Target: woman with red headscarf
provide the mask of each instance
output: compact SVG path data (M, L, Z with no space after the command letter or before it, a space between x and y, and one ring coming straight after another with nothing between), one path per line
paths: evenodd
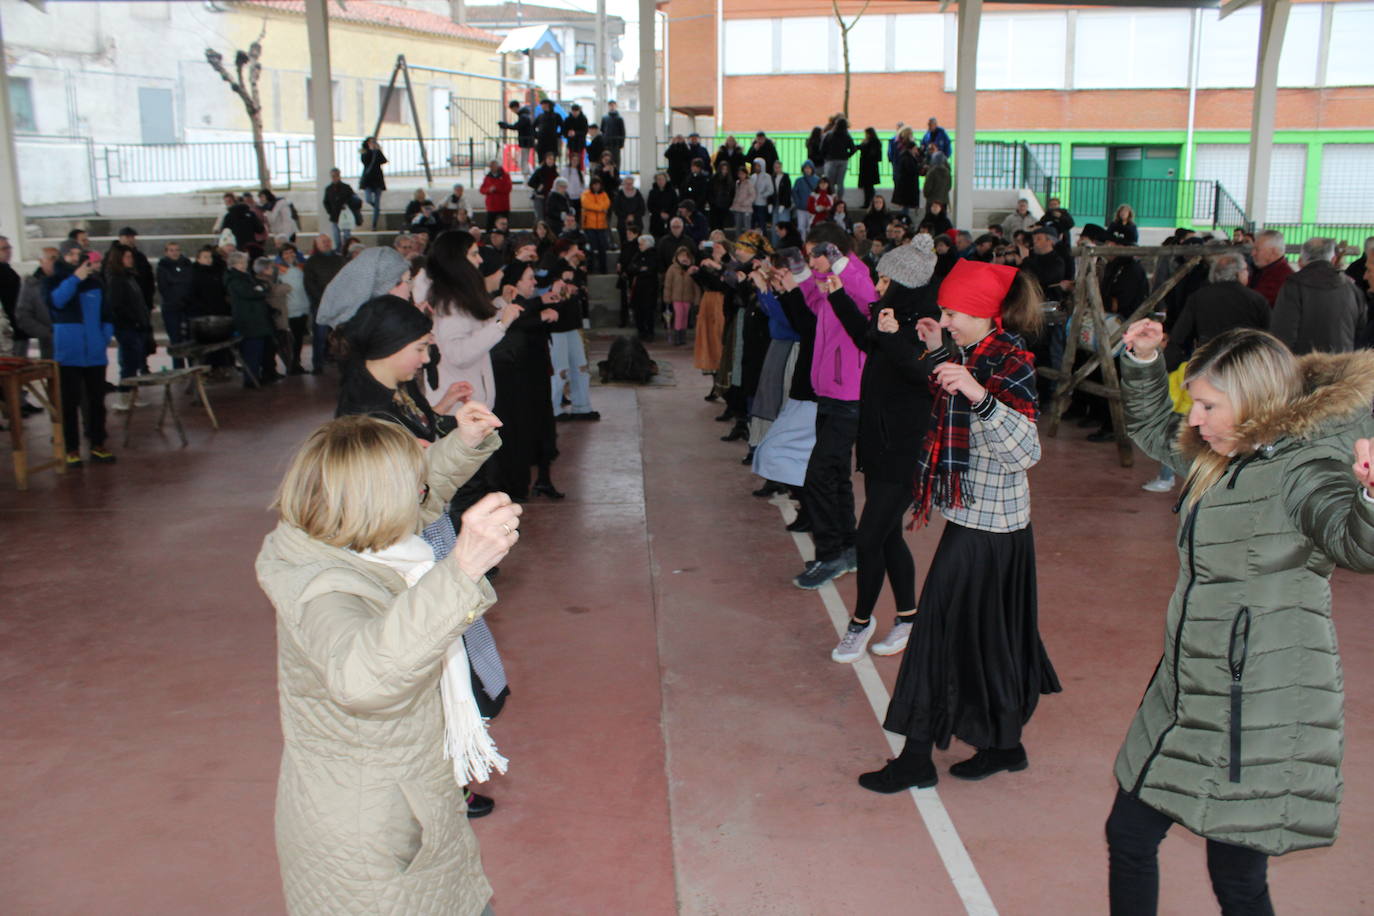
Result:
M947 748L953 736L976 748L974 757L951 766L950 775L972 781L1028 766L1020 734L1042 694L1061 690L1038 633L1036 572L1026 471L1039 460L1035 366L1021 334L1034 333L1041 323L1041 295L1033 278L1013 267L961 260L943 281L938 296L941 319L921 318L916 331L927 347L934 403L915 483L916 525L924 525L936 505L947 522L926 579L884 727L908 737L902 753L880 770L858 777L862 787L887 794L936 784L938 777L932 758L932 747ZM879 322L879 332L895 332L891 322ZM949 331L954 347L944 345L941 330Z

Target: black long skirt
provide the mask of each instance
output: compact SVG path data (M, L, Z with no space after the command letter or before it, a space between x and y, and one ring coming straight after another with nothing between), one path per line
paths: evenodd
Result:
M947 522L918 602L918 610L884 725L887 730L934 743L943 750L954 736L976 748L1010 748L1020 743L1022 729L1035 710L1040 695L1062 690L1038 632L1037 589L1033 533L1030 527L1012 533L992 533Z

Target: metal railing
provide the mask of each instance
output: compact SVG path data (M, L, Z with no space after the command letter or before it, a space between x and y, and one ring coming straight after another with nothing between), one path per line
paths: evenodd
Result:
M1120 205L1128 204L1134 209L1136 222L1208 224L1215 228L1227 225L1245 225L1245 214L1219 182L1194 179L1059 176L1048 180L1044 198L1057 197L1079 222L1101 222L1104 226L1111 221Z
M1358 257L1364 246L1365 240L1374 236L1374 225L1369 224L1295 223L1266 223L1263 228L1282 232L1287 245L1300 245L1308 239L1318 237L1331 238L1357 252L1351 257ZM1244 226L1242 225L1228 225L1228 228L1233 230Z
M1012 189L1029 188L1041 194L1047 187L1047 180L1058 175L1060 144L1050 143L1029 144L1017 141L977 141L974 147L974 189Z

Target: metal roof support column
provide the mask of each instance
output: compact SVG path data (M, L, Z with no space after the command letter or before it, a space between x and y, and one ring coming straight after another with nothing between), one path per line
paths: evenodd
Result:
M311 105L315 145L315 165L317 197L321 196L329 180L329 173L335 167L334 154L334 124L332 77L329 46L327 0L305 0L305 9L310 57L311 87ZM322 200L316 200L316 206L323 215ZM320 221L323 227L325 221L323 216Z
M0 25L0 233L9 239L14 250L12 257L16 263L26 257L26 236L19 182L16 150L8 80L4 65L5 58L4 51L3 28Z
M1251 139L1246 197L1246 215L1256 228L1261 228L1266 221L1276 106L1277 74L1284 37L1292 0L1263 0L1252 116Z
M641 188L648 189L657 164L657 135L659 128L657 113L658 96L655 45L656 19L656 8L654 0L639 0L639 92L638 157Z
M973 230L974 216L973 185L974 173L976 125L976 68L982 0L959 0L957 14L956 125L953 213L952 223Z

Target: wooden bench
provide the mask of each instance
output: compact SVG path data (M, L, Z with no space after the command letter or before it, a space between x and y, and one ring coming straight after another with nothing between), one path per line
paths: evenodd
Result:
M217 352L228 351L237 367L251 383L253 387L262 387L255 372L247 366L242 357L240 346L242 339L238 337L232 337L221 341L206 343L187 341L169 345L166 349L169 356L182 359L196 366L208 366L210 356ZM203 390L203 385L197 376L197 383Z
M212 428L218 429L218 423L208 400L203 380L208 370L207 366L199 365L166 370L121 379L119 384L140 388L162 386L164 394L162 406L155 429L160 432L169 413L170 414L184 448L188 443L175 402L174 383L184 380L188 382L188 388L193 386L209 418ZM125 413L123 446L129 445L133 415L136 411L132 407Z
M65 447L58 363L50 360L32 360L14 357L2 357L0 361L0 386L3 390L13 449L13 463L17 487L21 490L28 489L28 476L32 472L53 468L58 475L66 472ZM53 460L30 465L28 458L22 412L23 393L25 389L30 390L51 417Z

